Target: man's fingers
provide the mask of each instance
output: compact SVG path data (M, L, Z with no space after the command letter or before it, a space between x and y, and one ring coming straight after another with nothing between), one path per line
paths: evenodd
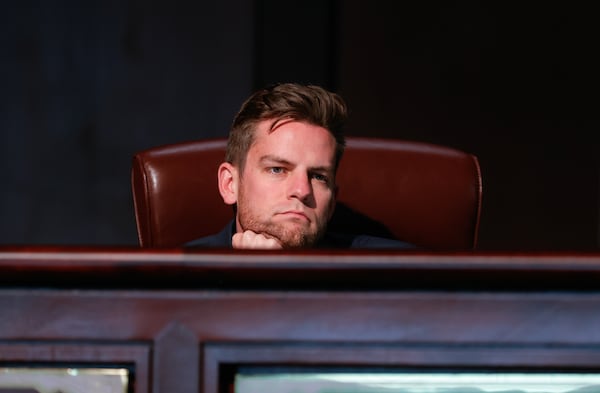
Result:
M232 244L233 248L240 249L281 249L282 247L281 243L277 239L268 237L262 234L248 230L243 232L234 234L232 238Z

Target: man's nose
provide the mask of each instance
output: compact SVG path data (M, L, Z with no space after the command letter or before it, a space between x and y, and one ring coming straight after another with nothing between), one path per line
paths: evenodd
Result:
M308 174L303 172L296 172L291 178L289 197L296 198L304 202L309 199L313 192L311 183L310 178Z

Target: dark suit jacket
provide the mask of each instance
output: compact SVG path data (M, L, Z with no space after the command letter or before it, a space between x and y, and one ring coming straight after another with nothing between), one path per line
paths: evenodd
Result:
M353 235L334 233L327 233L314 248L345 248L358 249L362 248L367 249L416 249L414 245L401 241L365 235ZM232 248L232 237L235 232L235 222L232 220L222 231L216 234L194 240L185 244L184 247L217 248Z

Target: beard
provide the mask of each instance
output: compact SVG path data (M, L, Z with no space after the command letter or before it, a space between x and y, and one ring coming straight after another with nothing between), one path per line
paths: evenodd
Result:
M279 223L275 223L271 221L263 222L256 220L254 217L245 215L239 210L238 215L239 223L244 230L251 230L257 233L261 233L269 237L275 238L282 244L283 248L289 249L294 248L309 248L314 246L317 241L321 238L325 231L325 228L314 231L307 227L303 227L299 225L294 225Z
M250 203L244 200L244 196L240 192L237 208L237 218L242 229L245 230L250 230L256 233L260 233L278 240L282 245L286 249L309 248L314 246L324 235L327 227L327 220L322 218L317 218L316 227L311 227L305 223L285 222L274 222L271 218L265 219L261 219L255 215L250 207Z

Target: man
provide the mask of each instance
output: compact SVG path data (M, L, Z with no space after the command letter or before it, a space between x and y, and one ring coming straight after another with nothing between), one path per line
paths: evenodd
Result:
M346 105L340 96L317 86L307 86L289 83L276 85L256 92L244 103L234 120L228 141L225 162L218 167L218 184L220 193L225 203L234 206L235 218L225 229L218 234L192 241L186 246L205 247L230 247L242 249L282 249L320 247L410 248L408 244L392 240L365 236L350 236L327 233L327 224L334 211L337 190L335 181L336 171L344 150L345 140L342 131L347 115Z

